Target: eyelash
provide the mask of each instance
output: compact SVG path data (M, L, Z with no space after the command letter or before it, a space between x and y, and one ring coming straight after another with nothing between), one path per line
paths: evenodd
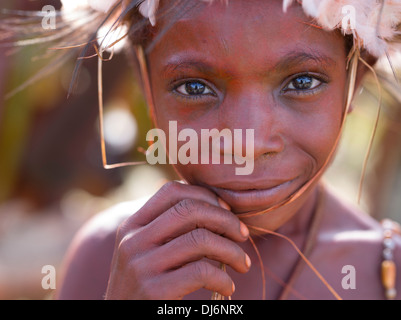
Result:
M294 76L288 81L286 85L281 91L281 92L285 94L285 93L294 94L298 96L309 96L313 95L318 91L322 89L321 87L329 82L330 81L323 76L319 76L308 73L304 73L302 74L298 74ZM316 80L321 83L314 87L315 88L305 89L295 89L287 88L292 84L293 84L296 79L302 78L303 77L308 77L312 79L312 81Z
M309 96L313 95L318 91L319 91L321 86L328 83L328 79L323 79L323 76L321 77L316 76L309 73L304 73L302 74L298 74L291 78L285 87L280 91L285 94L285 93L294 94L298 96ZM213 89L202 81L194 79L190 79L179 83L173 86L172 92L181 98L187 99L194 100L202 99L202 97L207 96L212 96L216 97L217 96ZM184 94L176 90L184 85L188 84L190 83L197 83L201 84L206 87L206 89L210 91L206 94L194 94L196 95ZM292 84L293 84L295 80L302 77L308 77L313 80L311 81L316 80L320 82L318 85L313 88L309 89L295 89L287 88ZM174 83L180 79L177 79L172 82Z
M172 92L176 95L181 98L192 100L196 100L201 99L206 96L211 96L216 97L217 95L213 89L203 81L195 79L190 79L185 81L184 81L177 84L172 87ZM206 87L206 89L210 91L209 93L196 95L184 94L180 92L177 91L177 89L184 85L185 85L190 83L197 83L201 84ZM174 83L180 79L177 79L172 82Z

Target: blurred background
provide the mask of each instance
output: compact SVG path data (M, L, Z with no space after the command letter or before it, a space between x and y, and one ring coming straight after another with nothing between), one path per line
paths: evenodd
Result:
M0 299L42 299L51 298L52 291L42 290L41 281L44 276L41 272L43 265L53 265L58 270L71 239L80 226L95 214L118 202L131 200L154 193L165 181L177 178L169 166L140 166L108 170L102 168L98 120L97 77L97 59L87 59L83 64L74 94L67 99L68 90L77 57L68 60L60 67L21 91L10 96L11 92L30 79L49 63L43 51L39 51L34 45L18 49L0 46ZM383 94L383 106L380 122L369 161L361 201L357 202L361 172L377 114L378 102L378 90L374 78L369 76L355 101L355 110L349 117L336 159L326 174L325 179L342 196L379 220L388 217L401 222L401 103L401 93L398 87L389 83ZM109 163L128 161L142 161L146 158L138 150L139 146L146 149L146 132L152 128L145 103L125 56L121 54L104 64L105 136ZM3 10L40 10L46 5L53 5L56 9L60 8L60 1L0 0L1 19L8 15ZM380 63L383 72L389 72L388 65L385 61ZM386 82L385 78L381 78L382 85Z

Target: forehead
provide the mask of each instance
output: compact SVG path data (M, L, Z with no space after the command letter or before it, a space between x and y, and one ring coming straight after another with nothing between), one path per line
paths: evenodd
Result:
M229 0L226 6L225 1L215 0L209 5L200 0L189 0L202 3L174 23L162 37L150 54L150 58L156 58L160 60L186 55L201 56L208 60L219 61L248 69L259 66L268 62L275 63L282 56L294 52L310 52L329 57L333 60L345 57L345 47L343 38L336 32L328 32L310 24L314 24L303 12L302 8L297 5L292 6L285 14L282 9L282 0ZM161 30L169 21L160 20L160 26Z

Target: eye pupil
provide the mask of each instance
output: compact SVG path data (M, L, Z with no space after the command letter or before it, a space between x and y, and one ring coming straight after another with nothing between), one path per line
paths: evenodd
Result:
M205 89L205 85L201 84L203 83L195 82L190 82L186 84L186 92L187 90L188 94L195 95L199 95L204 93Z
M302 76L297 78L293 81L294 88L302 90L309 89L311 88L313 83L313 79L311 77L307 76Z

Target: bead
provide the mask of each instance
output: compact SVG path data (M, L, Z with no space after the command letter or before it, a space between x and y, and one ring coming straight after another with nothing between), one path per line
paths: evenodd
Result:
M399 223L389 219L386 219L382 220L382 225L384 229L391 230L397 233L401 234L401 225Z
M387 238L383 240L383 246L384 244L385 248L388 248L392 250L395 248L395 244L393 239L391 238Z
M382 262L382 280L383 286L387 289L392 289L395 287L396 273L396 267L394 261L388 260L386 260Z
M392 229L393 227L393 221L389 219L383 219L382 221L382 225L384 229Z
M396 289L392 288L394 289L390 289L386 290L386 298L389 300L394 300L396 297L397 293Z
M386 248L384 249L383 250L383 256L384 260L393 260L393 252L390 248Z
M385 230L383 234L385 239L390 238L391 238L393 234L393 232L391 230L387 229L388 230Z
M385 295L388 300L392 300L396 298L397 292L395 288L396 278L396 266L393 260L394 256L393 252L396 246L393 237L394 233L400 233L400 225L397 223L389 219L385 219L382 221L383 231L383 248L383 255L384 261L382 262L381 269L382 284L385 289Z

